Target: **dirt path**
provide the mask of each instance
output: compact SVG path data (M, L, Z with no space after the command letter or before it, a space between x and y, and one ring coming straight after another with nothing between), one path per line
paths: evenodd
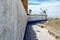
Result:
M25 40L56 40L55 37L54 37L47 32L49 31L45 28L42 28L36 25L28 25L26 32Z

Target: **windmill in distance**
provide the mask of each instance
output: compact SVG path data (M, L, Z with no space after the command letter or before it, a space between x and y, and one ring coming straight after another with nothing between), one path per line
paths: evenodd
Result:
M43 12L41 13L45 13L46 16L46 10L48 9L43 10L42 8L39 9Z
M43 12L41 13L40 14L45 16L47 21L47 17L46 10L48 9L43 10L42 8L39 9Z

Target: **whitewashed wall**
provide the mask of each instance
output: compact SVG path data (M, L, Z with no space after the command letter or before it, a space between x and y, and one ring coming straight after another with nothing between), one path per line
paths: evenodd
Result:
M28 15L28 21L35 21L42 20L46 20L46 15Z
M0 0L0 40L23 40L23 38L24 34L27 21L27 16L23 6L21 2L21 0Z

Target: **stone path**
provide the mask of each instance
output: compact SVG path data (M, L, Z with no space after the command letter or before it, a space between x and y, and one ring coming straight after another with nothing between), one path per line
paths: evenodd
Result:
M47 32L49 31L45 28L42 28L36 25L28 25L26 32L25 40L56 40L55 37L54 37Z
M40 40L55 40L55 37L54 37L47 32L49 31L45 28L42 28L36 25L34 25L32 26L34 30L36 33L37 39Z

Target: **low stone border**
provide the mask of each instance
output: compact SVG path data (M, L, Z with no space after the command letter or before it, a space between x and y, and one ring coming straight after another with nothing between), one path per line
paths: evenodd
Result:
M49 30L47 31L57 39L59 39L60 38L60 34L56 34L58 33L51 31L53 30Z

